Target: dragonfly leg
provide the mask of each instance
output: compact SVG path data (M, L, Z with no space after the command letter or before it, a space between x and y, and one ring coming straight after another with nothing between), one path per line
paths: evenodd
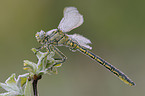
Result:
M47 44L43 44L43 45L37 48L36 47L37 51L34 53L37 54L37 52L44 48L44 46Z
M62 58L55 58L55 60L59 60L60 61L56 63L51 67L56 66L64 62L65 62L66 58L67 59L65 55L57 48L54 46L50 46L52 50L53 50Z

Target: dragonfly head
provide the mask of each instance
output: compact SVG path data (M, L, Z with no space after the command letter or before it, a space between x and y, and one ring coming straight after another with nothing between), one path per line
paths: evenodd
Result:
M42 44L44 43L45 35L45 33L42 29L41 31L36 33L35 36L38 42Z

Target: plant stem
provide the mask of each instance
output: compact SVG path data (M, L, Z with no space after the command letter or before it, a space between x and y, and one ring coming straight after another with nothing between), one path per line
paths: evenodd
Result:
M34 75L33 78L33 88L34 96L38 96L38 92L37 88L38 80L42 78L41 74L40 76Z

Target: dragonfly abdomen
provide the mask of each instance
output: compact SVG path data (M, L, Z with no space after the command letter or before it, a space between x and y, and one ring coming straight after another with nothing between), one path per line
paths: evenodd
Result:
M102 65L114 74L118 77L120 78L118 79L120 79L124 82L132 86L133 85L135 85L135 83L128 78L125 74L118 69L114 67L114 66L104 60L100 57L96 55L84 48L78 45L76 48L81 52L88 56L92 59L96 61Z
M68 46L73 52L73 50L77 50L79 47L79 46L76 42L69 38L65 43L67 47Z

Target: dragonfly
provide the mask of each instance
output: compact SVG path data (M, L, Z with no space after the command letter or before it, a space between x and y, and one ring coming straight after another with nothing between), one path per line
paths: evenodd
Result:
M64 10L64 15L62 19L59 24L57 29L53 29L47 32L44 32L42 29L39 33L38 31L35 36L37 40L42 46L39 48L41 49L45 47L50 51L54 51L61 57L61 61L53 65L53 66L57 66L55 65L65 62L66 58L66 56L56 47L58 46L62 46L69 47L70 50L74 52L76 51L80 51L82 53L86 55L103 66L111 72L125 83L130 85L131 86L135 85L135 83L126 75L121 71L106 61L100 57L96 55L90 51L89 52L89 48L91 51L92 47L88 45L91 44L91 41L85 37L81 35L77 34L69 35L67 33L83 24L84 20L83 17L75 7L66 7Z

